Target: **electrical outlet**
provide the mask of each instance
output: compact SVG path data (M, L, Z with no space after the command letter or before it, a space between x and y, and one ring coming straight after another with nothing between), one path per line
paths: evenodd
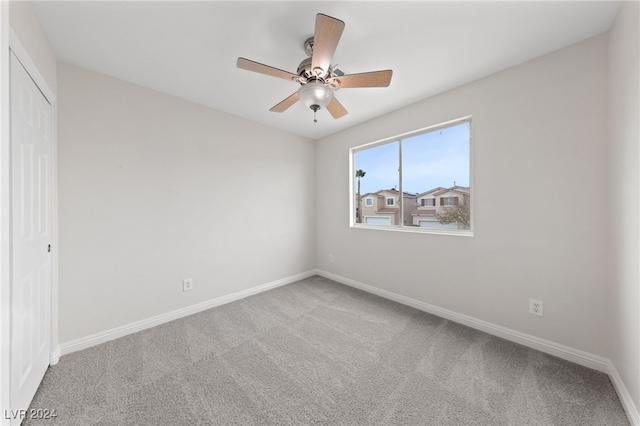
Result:
M544 312L543 309L543 302L538 300L532 299L530 299L529 304L529 313L535 315L542 317Z
M186 278L188 279L184 279L182 283L183 283L183 291L189 291L193 289L193 280L190 278Z
M333 263L333 256L331 253L328 257L329 262L332 263Z

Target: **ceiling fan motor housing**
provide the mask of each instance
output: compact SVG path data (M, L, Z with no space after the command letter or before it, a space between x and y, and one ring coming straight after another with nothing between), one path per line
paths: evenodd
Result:
M304 59L299 65L297 70L297 74L307 80L312 80L316 79L326 83L326 80L334 76L333 73L333 69L329 66L329 70L322 75L316 75L312 68L312 58L309 57Z
M305 40L304 45L304 50L308 57L311 58L313 55L313 51L314 37L312 36Z

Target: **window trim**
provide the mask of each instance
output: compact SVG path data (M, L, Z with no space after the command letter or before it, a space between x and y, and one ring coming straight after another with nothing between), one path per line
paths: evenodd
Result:
M396 206L395 199L394 197L385 197L385 207L394 207ZM391 203L389 203L389 200L391 200Z
M372 197L366 197L365 200L364 206L367 207L372 207L374 206L373 199ZM370 204L368 203L370 200Z
M473 191L474 185L474 161L473 124L472 115L454 119L401 134L356 146L349 149L349 208L348 212L349 216L349 224L350 228L428 234L467 236L472 237L475 232L475 196ZM433 229L405 226L401 224L388 226L378 225L368 225L364 223L356 223L354 212L355 212L354 197L351 195L355 193L355 154L360 151L395 142L399 142L412 137L465 123L469 123L469 186L470 190L469 201L471 214L469 230L447 229ZM402 143L399 143L399 165L401 171L402 169ZM402 179L399 180L399 192L403 199ZM397 204L401 212L404 207L404 202Z

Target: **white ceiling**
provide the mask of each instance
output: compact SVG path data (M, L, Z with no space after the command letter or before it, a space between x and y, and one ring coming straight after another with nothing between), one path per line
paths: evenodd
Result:
M34 9L59 60L83 67L306 137L317 139L560 48L608 31L620 5L618 1L586 2L499 1L495 2L394 1L342 2L299 1L279 2L150 1L136 2L112 1L43 1L34 3ZM338 90L335 95L350 113L336 121L325 111L318 112L318 123L313 123L313 113L299 102L284 113L272 113L268 109L297 90L296 83L235 68L236 59L240 56L295 73L299 62L306 57L302 45L306 38L313 35L316 13L323 13L344 20L346 26L332 62L350 74L392 68L393 78L389 88L359 88Z

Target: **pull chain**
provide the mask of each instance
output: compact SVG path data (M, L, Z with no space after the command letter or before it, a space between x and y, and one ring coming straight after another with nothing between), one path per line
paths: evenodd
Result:
M312 105L309 107L313 110L314 114L314 123L317 123L316 113L320 108L320 106L316 104Z

